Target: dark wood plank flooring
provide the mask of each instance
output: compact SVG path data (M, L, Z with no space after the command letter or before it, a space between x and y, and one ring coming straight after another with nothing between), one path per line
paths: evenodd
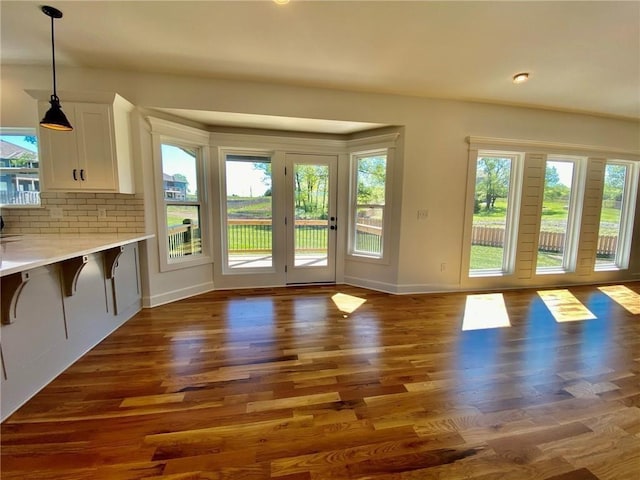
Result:
M153 309L144 310L71 367L1 425L2 479L235 479L321 480L326 479L369 479L380 480L455 479L639 480L640 472L640 315L630 313L594 287L582 286L568 289L598 318L558 324L534 290L503 292L512 327L461 332L466 293L395 296L342 285L214 292ZM354 312L341 311L331 297L348 295L365 300ZM626 285L640 293L639 282Z

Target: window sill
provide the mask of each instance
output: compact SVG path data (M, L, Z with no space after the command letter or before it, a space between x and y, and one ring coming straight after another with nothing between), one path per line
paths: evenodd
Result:
M0 208L5 209L44 209L45 207L41 204L0 204Z
M368 263L372 263L376 264L387 265L389 262L383 257L368 256L363 254L356 254L352 253L347 255L347 260Z
M161 262L160 269L161 272L166 272L173 271L195 267L208 264L213 264L213 259L211 256L199 255L192 258L176 261L171 262L167 261Z
M469 272L468 278L474 278L495 277L504 277L512 274L503 271L485 270L477 270L479 271Z

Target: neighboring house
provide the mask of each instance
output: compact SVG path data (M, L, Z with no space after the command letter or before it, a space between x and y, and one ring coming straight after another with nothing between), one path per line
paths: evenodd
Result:
M4 140L0 140L0 204L39 204L39 197L40 185L38 173L38 168L39 164L37 154L34 152Z
M163 173L163 183L165 199L182 200L186 200L188 182L182 178L178 175L171 175Z

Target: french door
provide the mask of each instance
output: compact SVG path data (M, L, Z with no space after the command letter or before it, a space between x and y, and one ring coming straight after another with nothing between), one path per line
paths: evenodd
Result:
M336 231L338 227L336 212L336 179L337 157L328 155L286 154L286 200L287 210L285 223L286 229L286 283L291 284L298 283L335 282L335 274Z
M221 254L218 258L222 267L217 272L216 283L222 288L229 288L309 283L335 283L336 232L338 227L336 211L337 156L310 154L265 154L226 152L222 164L221 213Z

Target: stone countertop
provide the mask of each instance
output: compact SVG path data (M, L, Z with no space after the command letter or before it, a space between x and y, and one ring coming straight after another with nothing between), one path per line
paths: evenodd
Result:
M105 250L115 247L153 238L154 234L134 233L104 233L97 234L3 234L0 240L0 277L59 262L72 258Z

